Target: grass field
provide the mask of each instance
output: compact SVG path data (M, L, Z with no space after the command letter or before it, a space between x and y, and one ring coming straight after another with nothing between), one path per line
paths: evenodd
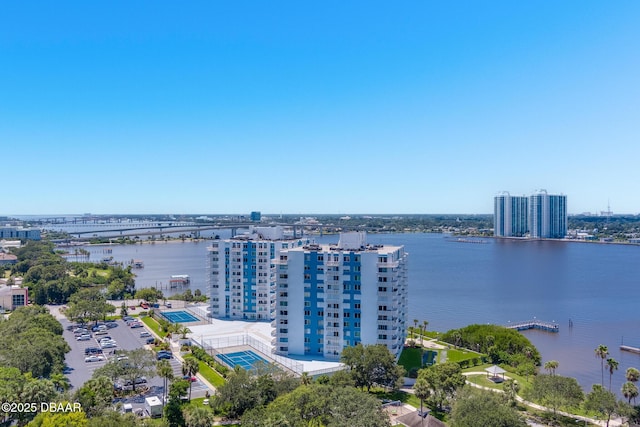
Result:
M160 329L160 326L156 320L148 316L143 316L145 317L141 317L141 321L156 333L159 337L164 338L167 334Z
M225 382L224 378L216 371L210 367L205 363L203 361L199 361L199 371L206 380L215 387L221 387Z
M421 358L422 352L420 348L410 348L408 347L403 349L398 362L399 365L404 367L407 372L414 368L421 369Z

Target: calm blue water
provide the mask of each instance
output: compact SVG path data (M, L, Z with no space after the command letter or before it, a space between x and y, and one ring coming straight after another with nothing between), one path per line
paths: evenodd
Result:
M533 331L524 332L541 351L544 360L559 360L558 374L576 377L586 389L601 381L600 360L595 358L594 349L600 344L607 345L613 358L621 363L613 378L613 388L618 391L624 381L624 372L628 366L640 367L640 355L619 352L619 344L640 346L640 247L632 246L536 241L525 242L485 239L486 244L459 243L438 234L387 234L368 236L368 242L404 245L410 254L409 267L410 292L409 319L428 320L430 329L444 331L474 323L506 324L536 318L560 323L561 331L556 334ZM172 274L190 274L192 289L206 290L206 247L210 242L162 243L126 246L111 246L114 259L126 262L133 258L144 260L145 268L137 271L137 288L167 284ZM92 260L100 260L105 249L93 247ZM334 243L338 236L324 236L316 240ZM569 319L573 320L573 328L569 328ZM608 386L608 373L604 379ZM220 232L222 239L228 236Z

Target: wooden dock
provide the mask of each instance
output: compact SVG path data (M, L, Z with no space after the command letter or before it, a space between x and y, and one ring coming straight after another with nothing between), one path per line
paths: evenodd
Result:
M625 345L621 345L620 348L620 350L638 354L640 354L640 348L636 347L629 346Z
M519 331L534 329L540 330L548 332L552 332L556 333L559 332L559 325L556 323L546 322L539 320L534 319L534 320L520 322L506 325L507 328L512 329Z

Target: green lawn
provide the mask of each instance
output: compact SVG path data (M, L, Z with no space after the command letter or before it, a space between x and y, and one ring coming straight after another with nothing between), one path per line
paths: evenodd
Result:
M419 348L410 348L408 347L403 349L398 362L399 365L404 367L407 372L414 368L421 369L421 360L422 350Z
M143 316L145 317L141 317L141 321L151 329L159 336L163 339L167 334L168 333L162 331L157 321L154 319L148 316Z
M215 387L221 387L225 382L224 378L216 371L210 367L205 363L203 361L199 361L199 373L211 384Z
M479 358L483 356L482 354L466 350L453 349L449 349L447 352L447 361L460 362L464 360L468 360L476 358Z

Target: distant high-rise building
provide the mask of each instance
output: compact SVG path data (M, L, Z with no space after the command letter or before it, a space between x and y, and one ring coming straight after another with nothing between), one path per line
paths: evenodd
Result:
M498 237L523 237L527 235L532 238L564 238L567 233L567 197L563 195L550 195L544 190L538 190L528 197L522 196L512 196L507 192L501 193L494 197L494 235Z
M528 208L528 199L524 196L511 196L508 192L504 192L494 197L494 235L500 237L522 237L526 235L528 224L527 220Z
M276 262L276 311L274 344L276 353L284 354L318 356L337 360L343 348L356 345L384 344L394 355L400 355L406 336L407 308L407 255L403 246L367 245L365 232L341 233L339 244L310 245L281 251Z
M256 222L260 222L261 220L261 212L259 211L252 211L250 215L250 220Z
M531 238L564 238L567 233L567 197L564 195L550 195L544 190L538 190L529 197L529 234Z

